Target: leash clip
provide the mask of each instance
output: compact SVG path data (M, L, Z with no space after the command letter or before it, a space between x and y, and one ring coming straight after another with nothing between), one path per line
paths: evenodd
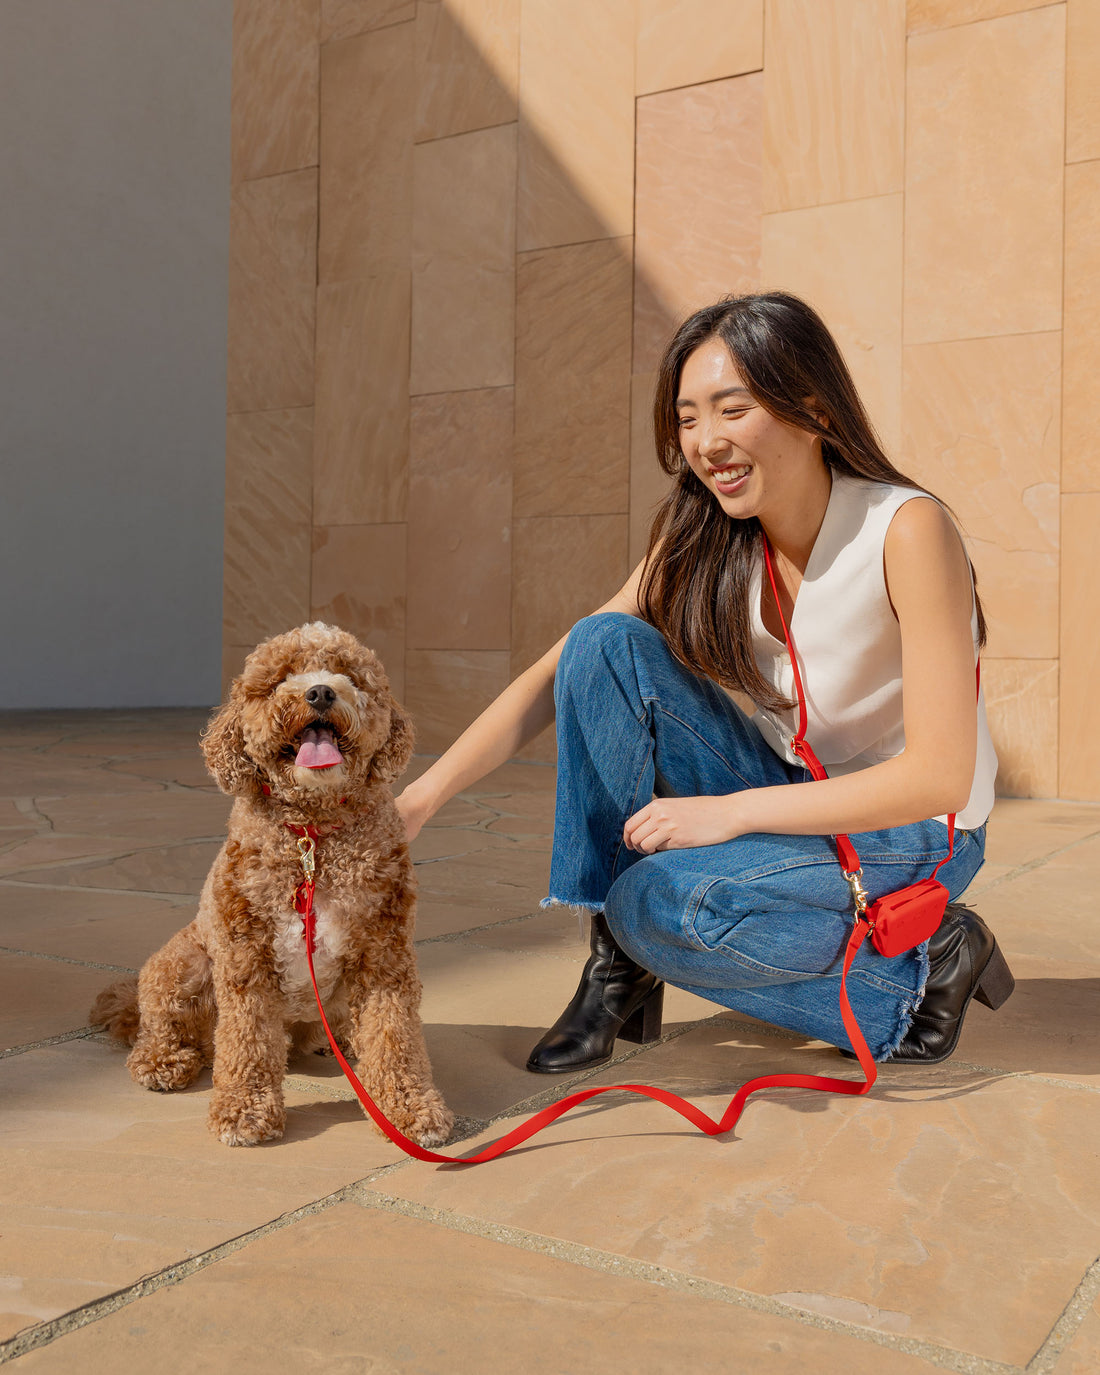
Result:
M854 871L843 870L844 876L849 886L853 901L857 920L863 919L868 905L869 895L862 885L862 867ZM873 926L873 922L868 924Z
M307 880L312 882L315 872L315 843L312 837L305 835L296 840L299 854L299 861Z

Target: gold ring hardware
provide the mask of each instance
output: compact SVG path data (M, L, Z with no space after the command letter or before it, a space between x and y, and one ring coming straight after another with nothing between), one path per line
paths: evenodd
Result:
M312 838L307 835L296 840L299 853L300 864L307 878L312 879L315 871L315 844Z
M844 871L844 876L850 888L857 918L861 918L864 914L868 904L869 896L862 884L862 867L853 872Z

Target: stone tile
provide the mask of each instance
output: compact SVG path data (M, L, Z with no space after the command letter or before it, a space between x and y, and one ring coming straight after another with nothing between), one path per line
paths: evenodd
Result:
M410 314L410 275L406 272L394 272L360 281L321 286L317 293L317 384L313 492L313 524L320 526L402 522L406 517L409 410L408 383Z
M209 789L215 786L205 767L197 742L198 736L196 731L195 743L189 748L157 755L148 759L126 759L110 762L104 767L107 774L141 779L166 780L184 787L196 789Z
M143 1090L130 1080L121 1050L98 1038L26 1053L0 1062L5 1107L3 1155L6 1182L16 1205L7 1207L1 1268L23 1280L17 1303L5 1303L9 1331L29 1321L53 1316L119 1288L334 1191L395 1157L395 1148L374 1133L357 1104L337 1101L312 1089L288 1090L288 1130L284 1139L255 1150L233 1150L218 1143L206 1128L209 1075L187 1092L161 1095Z
M8 847L0 860L0 870L6 877L35 882L42 882L42 872L53 873L52 866L73 861L95 859L110 859L151 845L150 837L140 838L118 834L106 836L88 835L58 836L50 834L36 833ZM142 795L148 803L148 795Z
M1042 7L1060 0L908 0L908 28L911 33L966 24Z
M981 910L1011 955L1059 965L1054 977L1071 978L1073 971L1094 977L1100 972L1100 930L1095 919L1095 898L1092 878L1100 861L1100 837L1082 840L1039 865L1009 875L989 888L981 897ZM1100 1035L1100 1019L1094 1013L1082 1019ZM1055 1018L1064 1025L1072 1020L1069 1009Z
M623 585L627 576L627 516L593 515L540 518L515 522L514 533L512 620L512 668L514 677L543 655L581 618L595 611Z
M760 223L762 187L761 149L764 77L754 74L644 97L637 102L635 238L635 305L633 367L635 374L655 370L675 329L689 313L724 296L757 290L760 278ZM661 6L660 13L670 19L680 15L685 6ZM691 214L683 213L686 187L690 187ZM710 46L692 42L692 52L711 52Z
M311 408L229 416L227 426L225 564L223 595L223 635L231 642L259 641L298 624L309 616L310 522L312 483L313 412Z
M410 389L413 395L477 388L510 386L514 379L515 283L516 125L509 124L418 145L413 160L414 203L411 360Z
M903 197L889 195L764 215L762 231L762 282L765 289L787 289L809 301L820 313L836 339L871 418L889 454L897 455L901 442L901 406Z
M238 676L243 669L244 663L254 645L243 646L235 645L222 644L222 699L227 695L230 685L234 678Z
M1064 130L1064 13L1060 5L911 37L907 75L905 251L905 340L910 343L1058 330L1061 324L1062 229Z
M656 508L668 490L671 481L657 462L653 426L653 402L657 373L634 375L631 380L631 415L629 505L629 566L634 569L644 556Z
M1080 1326L1052 1368L1054 1375L1092 1375L1100 1366L1100 1297L1089 1310Z
M607 239L520 255L518 262L513 510L516 518L625 512L627 508L631 349L631 241Z
M51 868L45 867L21 871L18 876L22 882L57 887L99 888L143 892L151 894L189 894L197 897L211 865L220 847L220 842L201 842L155 847L136 848L118 858Z
M1100 103L1094 78L1100 49L1100 15L1088 0L1067 0L1066 95L1066 155L1068 163L1100 157Z
M1085 628L1095 626L1100 615L1100 547L1095 536L1100 518L1100 494L1075 494L1062 497L1062 552L1059 738L1059 795L1068 799L1100 801L1100 744L1096 732L1083 727L1092 717L1095 684L1100 673L1100 641Z
M0 796L13 797L58 796L70 793L122 793L132 791L157 791L158 785L150 781L107 772L105 768L89 768L86 761L64 757L54 760L45 755L11 751L5 753L0 771Z
M51 823L54 834L135 838L154 841L207 838L224 834L231 803L225 795L194 791L165 791L152 800L146 794L134 795L62 798L39 802L39 810Z
M228 294L228 410L232 413L312 406L314 398L313 372L317 254L317 170L309 169L238 184L232 191L230 207L230 252Z
M1008 797L1049 798L1058 795L1058 660L990 658L982 662L983 689L991 733L999 762L996 786L998 794Z
M135 968L194 917L194 904L115 893L76 892L64 889L23 886L18 889L0 887L0 900L4 909L2 943L11 949L131 968ZM109 982L109 976L101 973L102 983Z
M404 690L405 619L406 599L406 526L399 524L387 525L338 525L315 528L312 583L313 617L337 625L351 632L376 652L384 664L394 696L403 697Z
M522 91L519 126L518 247L521 251L631 234L633 219L634 61L635 17L633 0L607 0L596 6L585 0L523 0L520 29L520 83Z
M416 0L320 0L320 40L326 43L414 19L417 8Z
M0 953L0 1052L88 1026L88 1010L100 990L115 977L101 970L53 959Z
M640 95L695 85L762 69L763 65L764 7L762 0L670 0L638 0L634 90Z
M987 832L986 863L1014 867L1049 857L1066 846L1100 832L1100 808L1094 805L1060 802L999 798L996 802Z
M319 282L340 282L409 270L412 200L412 128L414 101L414 24L404 23L325 44L321 54L321 136Z
M510 661L509 651L445 650L410 650L406 651L407 681L405 703L414 720L419 748L441 754L508 685Z
M497 836L485 836L493 843L480 850L472 850L417 865L417 882L422 901L442 901L449 905L470 907L481 913L477 925L533 913L545 893L550 860L541 850ZM432 839L432 847L442 843Z
M1092 420L1100 403L1100 325L1095 307L1095 285L1100 267L1100 160L1066 167L1064 324L1063 335L1063 390L1061 480L1063 492L1095 492L1100 489L1100 471L1092 438Z
M856 1100L788 1090L752 1102L732 1139L709 1144L655 1102L612 1098L552 1126L542 1139L548 1148L504 1158L488 1170L441 1174L406 1171L385 1181L388 1194L615 1252L631 1259L661 1264L819 1314L856 1320L859 1326L957 1349L988 1360L1024 1365L1040 1345L1094 1255L1100 1183L1079 1165L1099 1126L1100 1094L1062 1090L1046 1083L943 1066L916 1071L885 1068L871 1097ZM838 1070L835 1052L712 1022L631 1062L631 1077L685 1094L711 1114L721 1112L734 1088L751 1074L778 1069L828 1073ZM599 1082L617 1083L615 1073L598 1075Z
M412 404L409 484L408 643L417 650L507 651L510 635L513 395L509 388L418 397Z
M989 626L988 656L992 659L1053 659L1057 657L1061 339L1060 333L969 340L911 347L904 350L902 469L946 501L956 513L970 545Z
M752 1351L754 1375L792 1375L807 1369L843 1369L855 1375L921 1375L935 1368L923 1359L773 1313L665 1288L634 1276L574 1265L533 1237L530 1250L416 1219L344 1203L263 1238L175 1287L168 1288L23 1358L28 1370L76 1368L90 1375L116 1370L121 1363L169 1368L182 1348L201 1369L211 1362L242 1369L259 1360L270 1373L297 1371L317 1360L318 1333L324 1333L324 1364L336 1372L362 1368L364 1340L361 1324L347 1321L349 1312L370 1311L369 1358L379 1370L467 1370L492 1375L520 1368L531 1375L559 1375L581 1351L603 1365L606 1353L628 1351L636 1375L660 1375L683 1364L702 1370L727 1369L731 1351ZM263 1316L274 1309L281 1315L277 1328ZM314 1280L307 1298L301 1286L304 1273Z
M233 9L231 128L232 177L234 181L268 176L315 165L318 161L318 97L319 93L318 0L238 0Z
M520 0L421 0L416 13L416 56L417 98L415 133L417 140L427 140L516 121L518 112L519 24Z
M765 12L765 47L769 57L764 69L764 209L771 212L901 192L903 184L906 62L905 0L844 0L825 6L806 0L770 0Z

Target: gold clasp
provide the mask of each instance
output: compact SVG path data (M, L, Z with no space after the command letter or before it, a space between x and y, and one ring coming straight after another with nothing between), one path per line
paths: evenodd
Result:
M315 872L315 843L311 836L306 835L297 840L297 845L300 863L307 880L312 880Z
M855 914L858 919L863 917L869 901L869 896L862 884L862 867L853 872L844 871L845 878L850 888L855 909Z

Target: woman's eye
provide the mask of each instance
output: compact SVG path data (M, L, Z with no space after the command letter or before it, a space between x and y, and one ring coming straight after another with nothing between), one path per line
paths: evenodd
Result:
M688 416L679 416L677 422L678 426L682 428L693 422L694 417Z

